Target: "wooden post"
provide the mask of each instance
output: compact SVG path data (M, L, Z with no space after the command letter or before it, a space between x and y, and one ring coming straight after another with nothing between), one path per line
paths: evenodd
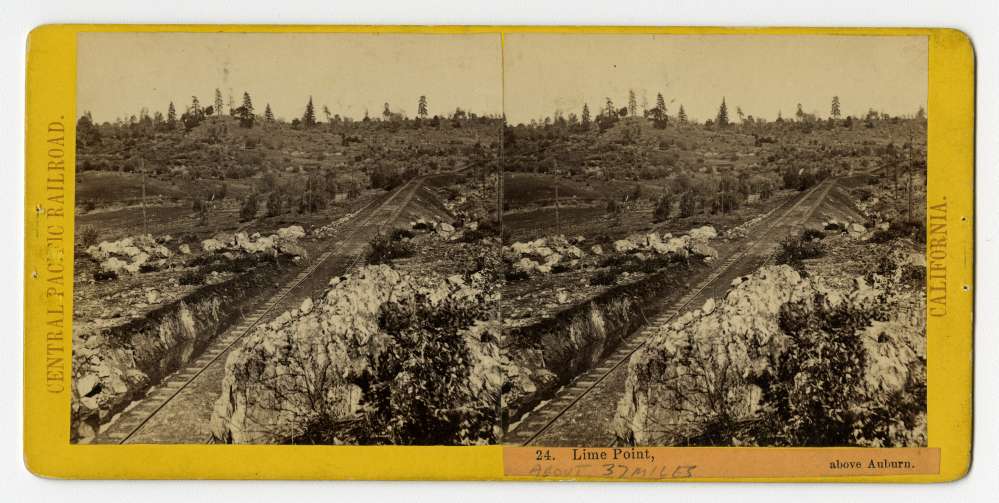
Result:
M555 209L556 231L556 235L561 235L560 220L559 208L558 175L559 175L557 158L555 161L554 159L555 175L555 180L554 184L555 194Z
M143 225L143 235L147 235L147 224L146 201L146 173L144 167L144 159L140 156L140 170L142 173L142 198L141 205L142 209Z

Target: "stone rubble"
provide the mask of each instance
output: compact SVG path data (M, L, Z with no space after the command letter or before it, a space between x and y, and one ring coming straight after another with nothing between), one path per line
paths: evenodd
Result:
M718 257L718 252L707 243L719 235L711 225L693 229L686 235L675 237L668 233L662 234L655 232L634 235L613 242L609 250L605 250L601 245L590 246L590 256L602 256L611 252L621 254L632 254L645 261L657 255L666 255L675 254L681 256L692 254L703 256L710 260ZM527 242L516 242L503 248L504 254L514 270L529 274L548 274L557 266L567 269L575 269L587 255L578 245L583 244L584 239L580 237L568 239L560 234Z

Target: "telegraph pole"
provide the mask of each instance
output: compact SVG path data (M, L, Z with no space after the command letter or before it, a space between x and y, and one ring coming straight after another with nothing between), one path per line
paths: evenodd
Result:
M555 180L554 184L555 204L556 236L561 234L560 222L559 207L559 194L558 190L559 180L558 162L557 159L554 159L554 168Z
M143 228L143 235L147 235L147 225L146 202L146 173L144 167L144 158L140 155L140 170L142 174L142 200L141 207L142 205Z

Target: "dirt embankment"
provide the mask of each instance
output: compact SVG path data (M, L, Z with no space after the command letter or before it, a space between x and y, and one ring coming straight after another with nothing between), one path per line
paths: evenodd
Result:
M168 375L198 356L213 339L239 316L242 304L249 295L271 287L274 279L283 267L280 263L268 263L223 282L204 286L182 298L161 306L141 317L96 332L74 344L72 412L71 417L71 441L85 440L94 436L101 426Z
M508 345L504 355L510 365L506 372L508 390L504 396L505 423L516 421L540 402L551 397L559 388L595 365L606 355L614 351L625 337L646 322L645 313L654 312L659 303L672 297L695 272L706 267L701 257L691 257L687 266L680 263L633 282L616 285L585 301L571 306L550 317L533 324L517 327L504 335Z

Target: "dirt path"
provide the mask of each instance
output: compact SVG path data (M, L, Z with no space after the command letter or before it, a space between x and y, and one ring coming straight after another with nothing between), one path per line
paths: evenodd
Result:
M269 321L284 311L298 306L304 298L322 290L328 283L330 277L345 274L356 265L371 238L384 228L393 225L413 199L422 182L416 179L398 189L380 203L361 211L343 228L341 240L337 241L312 264L295 276L274 295L268 298L251 300L243 309L247 314L233 326L219 335L199 357L164 380L157 386L150 389L145 398L134 403L95 438L94 443L203 443L209 440L209 423L214 403L221 392L221 383L225 374L224 365L228 355L255 326Z
M735 278L752 273L771 255L783 237L799 230L807 223L816 221L821 215L819 211L835 182L826 181L802 195L788 207L779 209L758 224L749 237L717 260L718 266L707 271L692 281L695 286L683 296L668 303L664 309L654 317L650 314L650 322L629 336L619 348L594 368L578 377L573 383L560 390L553 399L540 406L514 426L504 437L504 442L510 444L561 446L612 446L615 440L612 424L627 376L627 362L632 354L641 348L648 336L683 312L700 307L707 299L720 297L726 292Z

